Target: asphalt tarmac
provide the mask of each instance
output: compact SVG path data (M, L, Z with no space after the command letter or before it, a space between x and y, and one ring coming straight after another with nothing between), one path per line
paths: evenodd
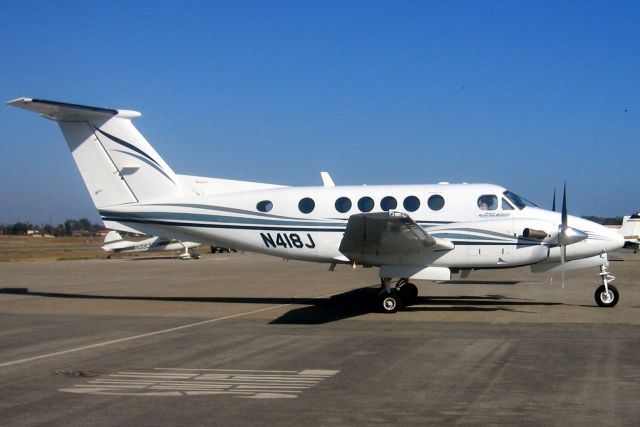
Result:
M614 309L597 308L592 295L599 284L597 268L567 273L564 288L560 276L532 275L527 268L475 272L466 280L454 280L451 284L419 282L420 296L415 304L396 314L375 313L371 306L379 282L376 270L341 267L329 273L328 266L276 259L254 254L215 254L198 260L154 259L0 263L0 424L9 426L218 425L340 426L349 425L640 425L640 256L621 251L611 254L611 269L622 299Z

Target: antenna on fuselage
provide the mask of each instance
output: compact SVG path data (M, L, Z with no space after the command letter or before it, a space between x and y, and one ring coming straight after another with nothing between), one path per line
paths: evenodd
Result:
M323 186L326 187L335 187L335 184L330 175L329 172L324 171L319 174L321 174L321 178L323 182Z

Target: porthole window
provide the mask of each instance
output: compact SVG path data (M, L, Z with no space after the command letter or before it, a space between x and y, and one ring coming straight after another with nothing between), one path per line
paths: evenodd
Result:
M346 197L341 197L336 200L335 204L335 208L338 212L342 213L346 213L347 212L351 209L352 205L352 203L350 199Z
M436 211L441 210L444 206L445 202L443 197L439 195L433 195L429 197L428 201L428 205L430 209Z
M415 212L420 206L420 200L415 196L409 196L404 199L403 203L404 209L410 212Z
M372 198L367 196L360 198L358 202L358 207L361 212L370 212L374 207L374 202Z
M385 211L389 211L397 208L397 201L394 197L390 196L386 196L381 200L380 205L382 210Z
M257 210L261 212L267 212L271 211L273 207L273 203L271 201L267 200L262 200L264 201L260 201L257 205Z
M307 197L300 200L298 206L301 213L307 214L311 213L314 209L315 207L315 203L313 199Z

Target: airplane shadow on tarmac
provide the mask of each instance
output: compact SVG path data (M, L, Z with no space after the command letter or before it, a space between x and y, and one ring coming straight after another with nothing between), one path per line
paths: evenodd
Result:
M374 312L375 308L374 304L380 289L376 286L356 289L327 298L315 300L310 305L291 310L279 318L272 321L271 324L320 324L349 318ZM456 296L418 296L412 304L405 307L403 311L450 312L490 312L499 311L524 312L524 307L556 305L562 305L562 303L548 302L540 302L510 298L501 295L467 296L454 295Z
M376 299L379 292L379 286L370 286L352 290L329 297L314 298L242 297L186 297L172 296L168 297L100 295L31 291L27 288L0 288L0 294L24 295L38 297L73 299L138 301L152 301L251 304L265 304L280 305L284 304L303 305L303 307L295 308L276 319L272 320L269 324L321 324L350 318L374 312ZM548 302L539 302L505 297L501 295L469 296L418 296L412 305L406 306L405 311L425 311L464 312L523 311L527 306L562 305L562 303Z

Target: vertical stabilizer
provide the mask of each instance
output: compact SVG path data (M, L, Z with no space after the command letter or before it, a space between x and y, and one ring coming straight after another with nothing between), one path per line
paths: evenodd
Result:
M9 105L37 112L47 118L57 121L59 125L94 203L97 208L177 197L181 195L181 188L177 177L173 171L134 126L131 120L142 114L132 111L107 109L35 99L20 98L9 102Z

